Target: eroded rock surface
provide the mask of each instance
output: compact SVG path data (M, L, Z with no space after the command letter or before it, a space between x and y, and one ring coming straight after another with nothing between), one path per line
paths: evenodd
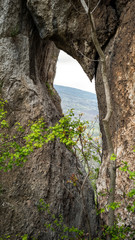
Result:
M52 125L62 116L62 112L60 104L60 99L57 93L53 88L53 81L55 74L55 67L59 51L55 46L53 42L48 39L41 39L31 16L26 6L25 1L16 0L12 1L0 1L0 9L2 9L0 20L0 74L1 96L8 101L8 118L10 125L10 134L15 131L15 122L17 121L27 128L28 120L37 120L40 116L44 117L45 121L48 125ZM67 183L71 175L76 173L76 159L74 155L65 148L65 146L56 141L34 152L30 157L28 161L23 168L15 168L11 171L6 173L1 172L0 177L0 184L1 188L0 197L0 236L7 234L10 235L12 240L21 239L18 237L26 233L30 237L34 236L39 239L58 239L58 233L49 231L47 233L44 226L48 217L44 212L42 213L38 211L37 206L41 198L50 205L51 211L58 216L62 214L64 219L64 223L71 226L87 229L86 216L79 194L72 185ZM96 216L94 198L94 193L89 183L88 183L84 191L85 200L91 224L92 235L94 236L97 228Z
M11 1L1 0L0 5L2 12L0 20L0 73L1 89L3 97L9 101L9 119L13 130L15 121L18 121L25 125L28 119L35 119L42 115L49 124L55 123L61 115L60 99L54 90L52 84L55 73L55 66L57 59L58 51L52 42L53 40L57 47L65 51L72 56L79 62L90 79L96 74L96 88L98 100L101 130L103 138L103 158L98 183L98 192L107 190L109 181L106 141L102 125L102 119L105 115L106 110L104 92L101 76L99 59L91 39L90 30L87 17L82 8L79 0L74 0L70 1L64 0L27 0L27 8L24 1L15 0ZM81 226L84 221L83 207L75 199L71 197L69 192L63 185L75 170L75 157L63 146L57 142L46 146L42 149L37 151L22 169L14 169L13 172L1 174L1 183L4 191L1 196L1 217L0 228L1 234L7 233L14 234L20 231L21 234L26 232L31 236L39 230L40 239L57 239L56 235L47 235L42 227L45 217L37 212L36 201L43 198L52 204L52 208L59 210L57 213L63 213L67 223L76 226ZM108 75L113 102L113 114L110 126L115 149L117 153L117 164L119 165L122 160L127 161L134 169L134 156L133 152L135 131L135 109L134 105L135 97L135 41L134 37L135 27L135 1L125 0L102 0L94 12L94 16L98 38L107 57L108 70ZM116 201L122 201L122 206L119 211L122 213L122 220L126 220L127 224L133 226L134 222L133 216L127 212L123 198L124 194L133 186L127 175L117 170L117 176ZM92 189L88 187L86 190L88 194L87 205L90 215L92 232L94 236L97 227L96 216L94 206ZM100 197L100 207L107 203L107 197ZM91 2L91 10L99 1L95 0ZM51 94L46 83L50 84L54 95ZM78 197L77 193L74 194Z
M133 152L135 129L135 113L134 102L135 90L134 67L134 51L135 45L134 34L135 30L134 17L135 1L121 0L109 1L101 1L99 5L93 12L98 38L107 58L108 76L113 102L113 114L110 126L115 150L118 158L117 163L118 167L121 164L122 160L127 161L133 170L134 153ZM101 130L103 139L103 153L102 166L100 172L98 184L98 191L103 192L108 189L109 179L109 166L107 156L107 150L105 136L102 124L102 120L106 113L105 98L103 84L101 78L100 63L92 61L98 60L98 56L91 40L90 28L87 17L83 10L79 1L45 1L36 1L28 0L27 5L31 12L38 28L41 37L44 38L49 37L55 42L57 46L65 51L78 60L91 80L95 73L96 77L96 88L98 100ZM123 211L122 218L127 224L133 226L134 222L133 214L127 212L123 199L123 195L129 191L134 186L125 174L117 170L116 189L116 201L122 201L122 202L122 206L119 211ZM100 197L99 200L102 207L107 203L107 198ZM98 1L91 1L91 8L92 10ZM49 16L46 14L47 6L52 10L48 12Z
M92 79L95 72L95 66L94 61L89 60L91 59L94 60L96 57L96 52L93 46L90 34L90 29L87 17L84 12L82 8L79 0L75 1L60 0L56 1L50 0L52 1L43 1L45 0L38 1L28 0L27 5L32 14L35 21L40 35L42 39L48 37L52 39L58 47L58 48L62 49L78 60L87 74ZM96 16L98 16L97 21L97 25L100 20L100 27L98 33L101 44L105 44L108 39L114 32L116 27L117 21L117 17L114 8L105 4L102 4L102 8L97 9ZM96 0L91 2L91 10L97 2ZM104 18L101 17L104 15Z
M110 83L110 87L112 96L113 110L113 114L111 122L110 127L112 131L112 137L115 150L117 157L117 166L121 165L123 161L127 162L131 171L135 171L135 155L133 151L135 143L135 59L135 34L134 36L135 28L135 21L134 17L135 13L135 1L129 1L121 14L119 21L119 26L113 38L111 39L106 48L105 51L107 57L108 77ZM116 201L121 203L121 208L117 211L120 215L127 225L131 225L134 226L135 222L134 214L132 212L128 212L127 208L124 206L132 204L132 200L130 198L126 199L125 196L129 191L130 189L134 188L133 183L128 177L126 173L122 172L117 168L116 187ZM103 133L103 128L101 119L105 116L104 95L100 71L100 66L98 66L97 73L96 82L96 86L99 106L101 127ZM108 169L108 164L107 160L106 155L103 157L103 161L98 183L98 191L105 192L107 188L109 180ZM102 207L107 202L107 198L103 197L99 199ZM106 152L106 147L104 140L103 145L104 152Z

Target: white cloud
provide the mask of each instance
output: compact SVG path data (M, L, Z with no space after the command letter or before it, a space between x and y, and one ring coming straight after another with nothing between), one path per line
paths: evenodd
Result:
M85 73L82 68L77 61L62 51L60 51L60 53L57 64L56 75L54 82L54 84L59 85L71 87L80 89L86 91L92 92L95 93L95 84L93 79L92 84Z

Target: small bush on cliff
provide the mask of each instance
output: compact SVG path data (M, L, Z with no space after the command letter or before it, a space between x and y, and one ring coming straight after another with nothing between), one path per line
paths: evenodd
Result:
M101 149L100 145L99 140L92 136L93 127L90 127L88 121L81 121L81 114L78 119L74 115L73 110L70 110L68 114L61 118L58 123L51 127L47 128L45 123L42 118L35 122L30 122L28 125L27 131L18 123L15 124L16 131L15 135L8 135L8 131L10 127L6 119L7 113L4 109L6 102L0 99L0 170L6 171L11 169L15 166L22 166L27 161L28 157L35 149L40 148L46 143L53 140L57 138L66 145L68 149L74 153L82 162L87 172L87 174L82 185L81 185L79 178L76 174L72 174L68 182L69 183L74 185L79 192L83 191L83 183L84 185L87 178L93 179L94 184L98 174L98 168L100 163ZM98 239L105 239L109 236L111 236L111 239L129 239L133 239L135 232L129 227L127 227L123 224L120 228L118 222L115 222L114 227L103 226L103 237ZM130 168L127 163L128 162L123 162L123 166L120 167L121 171L126 171L129 175L129 179L135 180L135 172L130 170ZM119 207L119 203L114 202L107 206L107 207L114 210ZM135 201L133 204L127 205L128 211L134 212L135 208ZM128 198L133 198L135 194L135 190L133 188L127 195ZM71 231L71 229L62 224L62 234L66 231ZM59 220L54 219L53 225L57 225L57 224L61 227ZM115 161L117 157L113 154L111 157L111 161ZM49 222L46 226L47 228L52 230L52 226ZM90 163L94 160L97 164L96 168L95 165L91 166ZM73 227L72 232L81 233L77 229ZM67 235L61 235L61 239L68 239L63 237ZM81 174L81 169L78 169L78 173ZM105 211L104 207L100 212ZM49 211L49 215L52 217L53 216ZM2 240L7 238L1 238ZM9 234L8 239L10 239Z
M10 127L7 120L6 119L7 113L4 109L4 105L7 103L2 100L0 100L0 170L4 170L5 171L10 170L15 166L23 166L23 162L24 164L27 160L27 157L33 152L35 148L39 148L43 145L45 141L43 135L45 128L45 124L42 119L40 119L36 122L32 123L29 124L29 133L26 133L26 130L19 124L21 123L16 122L15 126L16 132L14 135L9 135L8 132L10 131Z
M67 148L75 154L77 158L76 159L80 158L87 172L87 174L82 185L79 180L79 173L82 177L81 169L78 168L78 176L73 173L71 177L68 182L74 185L78 190L83 192L83 188L87 178L91 178L94 184L98 174L98 170L100 162L101 149L100 144L98 139L92 136L93 126L90 128L88 121L81 121L81 114L78 119L74 115L73 110L69 111L68 115L66 115L60 119L58 123L51 127L47 128L45 123L42 118L35 122L30 122L27 127L27 131L18 123L15 124L16 131L15 135L9 136L7 131L11 129L6 119L6 115L7 113L4 109L5 102L2 99L0 102L1 123L0 147L1 148L0 155L0 170L6 171L10 170L15 166L22 166L27 161L28 157L35 149L40 148L46 143L52 141L57 137L61 142L67 146ZM89 164L92 160L97 163L96 168L94 164L92 166ZM84 210L87 212L87 209Z
M90 126L89 122L81 120L81 114L78 119L74 115L73 110L70 110L68 114L61 118L58 123L51 127L47 128L45 123L43 119L40 119L34 122L31 122L28 124L27 131L17 122L15 125L16 133L10 136L8 135L8 131L10 127L6 119L7 112L4 109L5 102L2 99L0 102L0 170L6 171L11 169L15 166L22 166L27 160L29 155L37 148L41 148L44 144L57 138L66 145L68 149L72 151L81 160L92 179L96 178L98 174L98 170L100 162L101 150L99 139L92 136L93 130L93 126ZM91 167L89 163L93 161L97 163Z

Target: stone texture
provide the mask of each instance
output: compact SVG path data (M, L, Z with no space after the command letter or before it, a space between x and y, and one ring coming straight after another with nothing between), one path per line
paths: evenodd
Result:
M130 167L130 170L134 171L135 169L134 160L135 162L135 153L134 155L133 150L135 143L135 60L135 38L134 34L135 30L135 21L134 17L135 13L135 1L129 2L122 13L119 20L120 24L114 36L108 44L105 51L106 52L107 60L108 80L109 78L111 92L112 96L113 110L113 114L110 126L112 133L113 142L116 154L117 154L117 166L120 166L123 161L127 162ZM134 226L135 222L134 213L129 213L125 207L127 205L129 205L133 202L129 199L126 199L125 194L127 194L130 189L134 188L133 180L132 182L126 173L124 173L117 169L116 188L116 201L121 203L121 208L117 211L125 222L129 225ZM108 171L109 166L106 156L106 145L104 139L103 145L104 155L98 183L98 191L102 191L104 192L108 185L109 180ZM101 119L105 116L106 109L104 105L105 100L101 77L100 76L100 65L97 70L96 85L97 92L100 114L101 129L103 133L103 128ZM104 197L100 197L99 201L102 207L106 204L108 198Z
M134 7L135 1L121 0L109 1L101 1L98 8L94 12L94 17L98 38L104 51L106 53L108 69L107 68L113 102L113 110L114 110L110 126L115 149L118 157L117 164L119 165L123 159L129 163L133 167L134 154L133 153L135 124L134 119L135 115L134 102L134 55L134 49L135 45L134 36ZM102 120L105 115L106 111L104 90L101 77L100 67L100 63L96 62L95 65L93 61L97 60L98 58L91 40L90 28L89 27L88 20L81 6L79 1L48 1L36 1L28 0L27 3L28 7L32 13L42 38L50 37L60 49L62 49L78 60L78 61L91 80L95 73L96 77L96 89L98 100L100 124L103 141L103 158L98 183L98 192L108 188L109 180L108 172L109 165L108 165L106 141L102 124ZM123 192L120 197L121 189L130 190L133 186L131 182L123 173L117 171L117 178L116 201L123 198ZM122 219L126 219L127 224L133 225L133 215L132 217L125 213L124 203L122 203ZM107 197L102 199L100 196L99 201L102 207L107 201ZM47 6L50 6L51 10L49 13L49 21L46 13ZM98 1L90 1L91 9L92 9ZM127 186L123 186L125 177L126 178ZM55 17L55 28L53 20ZM44 8L40 7L44 5Z
M95 72L95 62L90 60L90 59L94 60L96 57L96 52L91 41L90 30L87 17L84 12L82 8L79 0L75 1L60 0L56 1L51 0L44 0L38 1L28 0L27 5L29 9L33 16L35 22L40 34L41 38L50 38L54 41L58 48L62 49L72 56L74 58L78 60L81 65L88 76L92 79ZM117 18L116 13L114 8L105 4L102 4L102 8L97 9L96 16L98 16L97 21L97 25L100 23L100 27L97 26L98 29L98 33L101 44L105 44L109 37L114 33L116 26L117 22ZM91 1L91 8L93 8L97 2L97 0L93 0L95 1ZM104 15L104 18L101 17Z
M9 118L11 125L11 131L14 131L14 124L16 120L21 122L21 124L26 125L28 119L36 119L40 116L44 116L47 123L52 124L56 122L62 114L61 110L59 97L53 88L53 80L55 73L55 65L57 60L58 52L52 41L60 48L75 58L79 62L91 80L96 75L96 89L98 100L100 124L103 141L103 153L102 164L99 176L98 185L98 192L108 188L109 179L108 172L108 166L106 142L102 125L102 120L106 110L103 85L101 79L100 65L96 51L92 43L88 21L78 0L66 1L68 0L27 0L27 8L25 7L26 1L12 0L1 0L0 5L2 12L0 19L0 79L2 96L9 101ZM1 215L0 230L1 234L6 232L13 234L19 231L23 233L27 231L30 236L34 234L39 230L40 239L57 239L56 235L47 235L42 227L42 223L46 220L46 216L38 213L36 206L38 199L43 198L51 204L52 209L57 209L57 213L62 212L67 223L76 226L81 226L85 222L81 204L69 195L69 191L63 186L71 174L75 169L75 158L65 147L56 142L36 152L26 164L23 169L16 169L12 172L6 173L0 175L3 192L1 196ZM135 126L135 111L134 107L135 85L134 61L135 57L135 41L134 37L135 25L135 1L125 0L103 0L99 5L94 14L95 21L98 37L102 47L106 54L108 67L108 75L113 102L113 114L110 125L114 145L118 157L117 164L121 163L122 160L127 161L134 169L134 155L132 151L134 146ZM117 171L117 176L116 201L122 201L122 206L119 211L122 215L122 220L126 220L127 224L133 226L133 217L125 209L124 195L123 191L128 191L132 186L131 182L128 177L119 171ZM97 227L93 198L93 193L91 187L87 185L86 191L89 193L87 201L88 212L90 213L91 225L94 236ZM107 201L107 197L99 197L100 206L104 205ZM91 2L91 10L98 1L95 0ZM46 84L50 84L53 95L51 93ZM75 193L77 200L79 196ZM104 220L107 216L103 216ZM65 176L64 181L62 176Z
M55 74L55 67L59 51L55 46L53 42L48 39L41 39L36 27L26 6L26 1L16 0L12 1L0 1L0 9L2 9L2 14L0 18L0 78L1 96L8 101L7 107L8 113L8 118L10 125L10 135L15 131L15 122L17 121L27 128L28 120L36 120L42 116L48 125L52 125L62 116L62 112L60 104L60 98L57 93L53 88L53 81ZM0 235L9 234L13 240L20 239L16 234L22 235L27 233L30 237L34 236L40 239L58 239L57 232L51 233L46 231L44 225L48 217L45 213L38 213L37 205L41 197L50 205L51 211L57 215L62 214L64 218L64 223L70 226L80 227L87 230L87 225L82 202L79 194L72 185L67 183L72 173L76 173L76 159L74 155L65 148L65 146L56 141L34 152L30 157L28 161L23 168L15 168L11 171L6 173L1 172L0 177L0 184L1 188L0 197ZM97 228L96 215L94 199L94 193L90 184L88 182L84 191L85 200L91 224L92 235L94 236Z

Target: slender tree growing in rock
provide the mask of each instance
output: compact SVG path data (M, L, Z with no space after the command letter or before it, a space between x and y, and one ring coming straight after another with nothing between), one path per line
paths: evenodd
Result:
M115 190L116 170L116 162L111 160L111 156L114 154L114 150L110 132L109 125L112 113L112 109L111 96L108 79L107 76L107 72L106 57L101 47L97 37L96 30L94 22L93 13L96 9L101 1L102 0L98 1L98 2L94 9L91 11L90 5L90 1L88 2L88 6L85 1L86 0L80 0L81 3L88 17L89 23L91 30L91 35L93 43L97 51L100 58L101 63L101 67L102 79L104 87L105 92L106 104L107 109L105 118L103 120L104 129L107 143L110 162L110 180L109 195L108 204L110 204L114 202L115 198ZM108 219L108 224L111 228L114 224L114 210L111 208L109 208Z

